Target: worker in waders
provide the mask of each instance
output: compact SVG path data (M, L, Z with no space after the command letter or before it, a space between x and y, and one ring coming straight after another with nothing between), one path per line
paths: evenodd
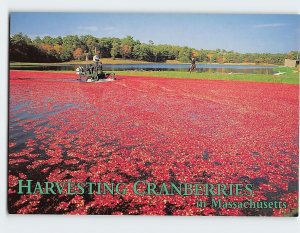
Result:
M196 70L196 60L193 56L191 60L191 65L189 69L189 71L190 73L195 70Z
M93 68L93 72L95 72L96 76L96 80L98 80L103 77L102 62L100 60L99 56L97 55L96 54L93 58L94 63Z

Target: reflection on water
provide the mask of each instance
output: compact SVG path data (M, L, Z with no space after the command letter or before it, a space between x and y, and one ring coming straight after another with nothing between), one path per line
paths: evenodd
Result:
M217 64L197 64L197 72L223 73L242 73L265 74L273 74L273 68L277 66L267 66L245 65L239 65ZM142 71L140 70L147 71L188 71L190 64L173 64L157 63L152 64L104 64L103 69L107 71L118 71L131 70ZM24 66L14 66L10 68L20 70L55 70L60 71L65 70L70 71L74 71L79 65L70 64L68 65L56 65L36 66L32 65Z

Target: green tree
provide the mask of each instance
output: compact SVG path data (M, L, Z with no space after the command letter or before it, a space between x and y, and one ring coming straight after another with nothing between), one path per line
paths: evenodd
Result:
M212 55L210 59L210 62L215 63L217 62L218 56L216 53Z
M35 39L33 41L33 43L37 46L41 45L43 43L41 38L39 36L35 37Z
M119 43L115 42L113 42L112 47L110 53L112 58L115 59L120 53L120 47Z
M54 39L53 38L49 36L45 36L42 40L43 45L44 44L53 45L54 43Z
M133 58L133 54L132 53L134 46L140 44L140 42L139 41L135 41L132 36L127 36L121 40L120 51L121 56L122 54L122 58Z
M111 56L112 42L113 42L111 38L100 38L99 41L99 48L101 56L102 57L109 57Z
M63 40L61 36L57 36L59 37L53 38L53 44L62 45L63 44Z
M188 61L189 63L192 55L192 49L187 47L186 45L185 47L181 48L179 52L178 59L179 61L187 63Z

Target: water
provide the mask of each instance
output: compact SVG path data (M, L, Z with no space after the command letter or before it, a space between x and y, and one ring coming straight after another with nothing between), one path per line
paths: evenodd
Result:
M239 65L217 64L197 64L197 72L223 73L239 73L262 74L274 74L273 68L277 66L268 66L246 65ZM103 70L108 71L124 71L128 70L143 71L188 71L190 64L176 64L154 63L149 64L103 64ZM38 66L32 65L13 66L12 69L21 70L38 70L61 71L74 71L79 65L71 64L67 65L47 65L43 66L37 65ZM81 66L85 67L85 65L81 65Z

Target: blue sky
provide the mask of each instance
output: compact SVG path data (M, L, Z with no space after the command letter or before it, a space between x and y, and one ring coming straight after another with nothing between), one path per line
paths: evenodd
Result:
M299 50L300 20L300 15L261 15L245 14L241 15L235 14L163 14L109 13L16 13L11 13L10 30L11 35L21 32L33 38L36 36L42 37L47 35L54 36L63 36L73 34L81 35L86 34L90 34L99 37L117 37L122 38L128 35L131 35L142 42L147 42L152 39L155 44L171 44L192 47L198 49L217 49L217 48L242 52L269 52L273 53L282 52L287 52L293 50Z

